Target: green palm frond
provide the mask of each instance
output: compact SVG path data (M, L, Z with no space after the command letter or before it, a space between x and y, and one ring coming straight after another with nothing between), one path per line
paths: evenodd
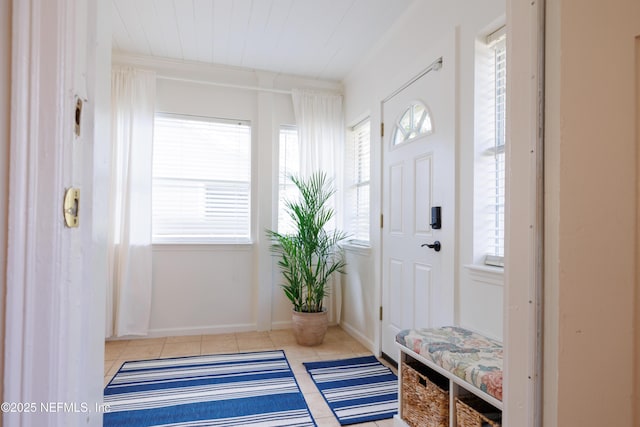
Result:
M285 201L285 209L295 226L296 232L292 234L283 234L267 229L267 235L272 241L271 250L280 257L278 263L284 282L282 287L286 297L291 301L296 311L319 312L323 310L323 300L328 294L328 284L332 274L345 272L346 262L339 244L348 237L345 233L337 230L327 231L326 227L335 215L335 211L326 205L336 192L325 172L317 172L305 179L293 176L290 178L301 194L298 199Z

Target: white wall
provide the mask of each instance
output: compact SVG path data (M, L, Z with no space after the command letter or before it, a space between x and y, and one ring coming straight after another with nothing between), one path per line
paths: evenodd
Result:
M640 421L638 377L640 373L638 307L639 284L638 279L638 108L640 104L637 84L640 73L638 59L640 28L640 3L636 0L597 1L547 0L546 51L545 230L544 426L639 426Z
M173 335L211 333L234 331L253 330L257 329L256 318L253 311L255 299L253 277L254 263L251 245L239 245L235 247L213 246L194 247L188 246L180 247L160 246L155 245L153 253L153 284L150 329L153 335Z
M249 120L252 124L252 220L253 244L241 245L155 245L153 253L153 281L150 334L157 336L259 330L287 327L291 322L290 307L279 286L277 269L270 253L264 230L275 227L277 204L276 183L279 126L283 124L295 124L291 96L285 92L295 87L341 90L340 84L234 68L210 66L202 64L129 57L114 55L114 62L156 70L159 76L157 86L157 111L225 118ZM170 80L163 77L197 80L197 82ZM253 90L259 87L267 90Z
M346 248L347 274L342 277L342 313L341 326L370 350L377 353L376 334L376 327L379 317L379 293L375 281L376 273L375 269L378 264L372 258L373 250L368 248Z
M380 119L380 101L437 59L420 53L428 50L419 48L444 37L457 37L459 44L456 51L459 68L457 85L456 116L458 186L456 203L458 207L456 228L458 249L456 265L457 289L457 302L456 319L459 324L499 338L502 338L502 277L483 272L473 275L464 266L473 262L473 216L474 96L474 68L476 39L485 35L504 21L505 2L500 0L477 2L453 1L448 2L428 1L415 2L345 81L346 123L353 123L367 113L371 115L372 129L372 184L371 203L372 245L371 256L352 256L343 293L343 326L361 335L369 343L378 343L377 329L371 326L378 324L378 307L380 303L380 236L378 226L380 210L380 165L381 157L379 131ZM483 303L481 307L477 303L479 296ZM357 272L368 272L364 276Z

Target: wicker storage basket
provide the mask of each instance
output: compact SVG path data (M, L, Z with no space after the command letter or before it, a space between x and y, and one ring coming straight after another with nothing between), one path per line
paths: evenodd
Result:
M402 402L401 415L403 420L409 425L413 427L449 427L449 394L445 387L439 386L430 379L423 373L419 372L409 364L402 362L402 377L401 394Z
M456 397L456 405L457 427L501 427L501 412L490 404L475 396L466 396L464 397Z

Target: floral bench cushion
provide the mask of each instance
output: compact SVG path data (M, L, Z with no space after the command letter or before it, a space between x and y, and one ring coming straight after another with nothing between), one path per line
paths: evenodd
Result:
M454 327L443 327L434 329L402 330L396 337L396 341L453 374L499 400L502 401L502 382L503 348L500 342L462 328Z

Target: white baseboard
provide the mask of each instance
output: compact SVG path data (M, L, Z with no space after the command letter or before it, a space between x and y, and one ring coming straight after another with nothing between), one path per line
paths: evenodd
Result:
M292 327L292 323L291 319L286 321L278 321L272 322L272 330L291 329ZM331 322L331 321L327 324L330 326L335 326L338 324L335 322Z
M150 329L147 335L143 336L128 336L107 338L108 341L113 341L129 339L152 338L174 336L207 335L230 333L249 332L257 331L257 324L238 324L214 326L191 327L175 328L166 328ZM368 348L373 348L373 346L366 338L362 339L360 334L353 328L347 329L346 325L342 322L341 326L351 335ZM272 330L290 329L292 325L291 319L286 321L277 321L272 323ZM335 326L336 322L330 322L328 326Z
M354 338L374 354L378 354L378 350L375 346L375 343L372 341L358 330L349 324L343 321L340 325L342 329Z
M272 330L291 329L292 327L292 323L291 319L286 321L278 321L272 322Z
M253 323L251 324L237 324L213 326L174 328L150 329L147 337L185 336L192 335L208 335L228 333L257 331L257 325Z

